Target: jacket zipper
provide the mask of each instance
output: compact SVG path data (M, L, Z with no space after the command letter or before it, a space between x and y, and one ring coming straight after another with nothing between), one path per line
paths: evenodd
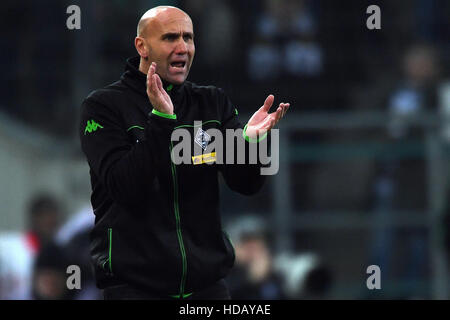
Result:
M179 294L180 298L185 297L184 293L187 271L187 262L185 249L181 229L181 225L179 212L178 195L178 185L177 180L176 167L171 159L171 154L173 146L171 141L171 146L169 147L170 155L171 169L173 181L174 189L174 210L176 222L176 230L182 258L182 276L180 284L180 292Z
M112 228L110 228L108 229L109 239L109 269L112 275L113 272L112 269Z
M112 269L112 228L108 228L107 238L108 240L108 259L102 264L103 269L105 269L105 265L108 264L108 270L111 276L113 274Z

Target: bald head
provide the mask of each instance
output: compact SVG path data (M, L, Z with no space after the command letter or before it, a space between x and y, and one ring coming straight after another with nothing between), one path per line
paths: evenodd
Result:
M171 6L158 6L146 11L140 19L137 28L137 37L145 37L146 35L147 27L150 26L150 30L152 22L163 22L163 21L174 17L179 18L185 18L189 19L192 24L192 21L188 14L182 10L178 8Z
M137 31L137 35L135 39L135 46L141 58L139 68L140 72L147 73L152 62L156 63L156 72L162 79L175 84L180 84L185 81L190 69L195 52L193 24L191 18L183 11L177 8L169 6L160 6L148 10L141 18L138 24Z

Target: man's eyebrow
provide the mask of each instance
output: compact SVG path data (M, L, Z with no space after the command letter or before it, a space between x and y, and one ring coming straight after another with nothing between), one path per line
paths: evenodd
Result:
M179 37L181 33L179 32L169 32L164 34L160 37L164 39L170 37ZM186 35L191 37L192 39L194 36L193 32L183 32L183 36L187 36Z

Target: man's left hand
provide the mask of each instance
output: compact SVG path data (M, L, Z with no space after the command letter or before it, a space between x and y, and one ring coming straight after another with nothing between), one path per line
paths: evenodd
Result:
M272 129L285 114L289 108L290 104L288 103L281 103L275 112L269 114L270 107L271 107L274 101L274 95L269 95L266 99L263 106L256 112L253 115L250 119L247 124L246 135L251 138L255 139L262 136L267 132Z

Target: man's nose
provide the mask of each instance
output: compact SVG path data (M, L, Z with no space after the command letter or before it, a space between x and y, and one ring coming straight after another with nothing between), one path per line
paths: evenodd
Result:
M175 50L175 53L180 55L182 54L186 54L188 50L188 48L187 44L182 37L177 43Z

